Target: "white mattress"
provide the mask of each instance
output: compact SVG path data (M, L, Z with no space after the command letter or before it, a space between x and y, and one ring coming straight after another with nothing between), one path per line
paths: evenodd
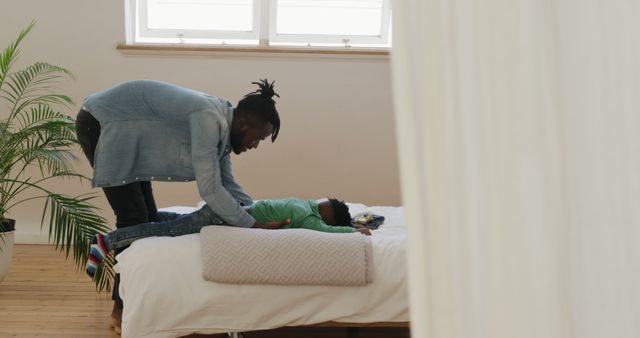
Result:
M386 221L379 229L372 232L373 258L375 267L373 284L361 287L251 285L222 284L205 281L201 275L200 242L199 234L176 237L156 237L139 240L117 257L118 261L116 268L121 274L120 294L124 302L123 323L123 337L175 337L195 333L208 334L226 332L245 331L314 324L329 321L357 323L386 322L408 322L408 298L406 280L406 228L403 207L366 207L361 204L349 204L352 214L367 210L386 217ZM190 212L196 208L174 207L166 209L178 212Z

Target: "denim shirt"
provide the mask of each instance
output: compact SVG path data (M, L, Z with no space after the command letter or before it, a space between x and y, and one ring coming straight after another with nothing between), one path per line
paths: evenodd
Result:
M232 174L230 155L230 128L233 117L233 107L229 101L196 91L157 81L140 80L126 82L90 96L85 99L83 108L92 114L100 123L101 131L94 157L94 174L92 183L94 187L106 187L117 186L139 181L196 181L200 195L213 211L231 225L251 228L256 220L241 208L240 203L251 206L252 200L235 180Z

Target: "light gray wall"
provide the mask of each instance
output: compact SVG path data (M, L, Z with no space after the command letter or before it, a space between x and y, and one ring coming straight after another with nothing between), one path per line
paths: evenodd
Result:
M255 89L251 82L263 77L276 80L276 90L281 96L277 106L281 114L282 130L275 144L264 142L259 149L232 158L236 178L255 199L290 197L312 198L330 195L349 201L375 205L400 205L400 197L391 91L389 61L380 59L354 59L247 56L216 56L126 55L115 49L116 44L124 41L124 1L18 0L3 0L0 15L0 45L3 49L33 18L38 21L37 25L25 42L19 65L43 60L69 68L75 75L75 81L64 86L64 91L78 103L69 114L75 115L83 97L126 80L143 78L162 80L230 99L234 104L246 93ZM194 183L155 183L154 188L158 206L181 205L194 205L200 200ZM11 217L18 219L18 242L39 242L40 203L30 203L13 210ZM92 191L87 185L81 186L74 182L59 182L53 186L71 195ZM97 201L112 222L114 218L101 192L96 190L100 195ZM76 167L83 173L90 174L90 168L83 157Z

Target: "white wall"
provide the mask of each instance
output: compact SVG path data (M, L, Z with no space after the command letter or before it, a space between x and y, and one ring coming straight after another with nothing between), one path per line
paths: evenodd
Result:
M245 56L202 56L126 55L115 49L116 44L124 41L123 0L98 1L44 0L3 0L0 13L0 47L4 48L33 19L37 20L37 25L25 42L19 65L39 61L45 61L65 67L74 72L76 80L63 89L77 102L70 114L75 115L83 97L126 80L143 78L161 80L196 89L231 100L234 104L245 94L255 89L251 82L263 77L276 80L276 90L281 96L278 105L282 121L282 130L275 144L263 143L258 150L232 157L235 177L255 199L290 197L312 198L331 195L345 200L373 205L400 205L400 197L388 59L354 59ZM154 189L158 206L194 205L200 200L194 183L155 183ZM14 209L10 216L18 220L17 241L22 242L42 241L39 230L41 204L33 203ZM57 183L55 187L71 195L92 191L88 185L80 186L75 182ZM100 190L94 190L100 194L97 201L110 221L115 220ZM85 158L80 158L77 168L86 175L91 173Z

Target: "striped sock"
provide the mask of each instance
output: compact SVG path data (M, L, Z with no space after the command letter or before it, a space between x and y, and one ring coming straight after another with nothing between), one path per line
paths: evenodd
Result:
M97 234L90 240L90 251L86 266L86 272L89 276L93 278L99 265L100 265L108 253L109 249L108 240L107 235L103 234Z

